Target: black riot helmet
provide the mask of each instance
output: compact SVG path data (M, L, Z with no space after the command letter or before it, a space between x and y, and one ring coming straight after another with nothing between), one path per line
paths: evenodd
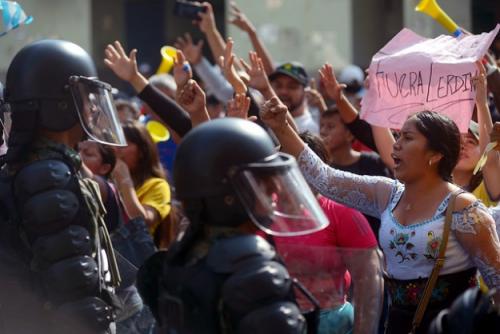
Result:
M94 63L89 54L79 46L71 42L59 40L40 40L24 47L16 54L7 71L5 90L5 100L10 106L13 121L12 128L14 132L32 131L39 127L52 131L65 131L71 128L79 122L87 134L93 139L106 144L117 145L122 145L126 143L116 115L111 93L111 86L96 79L97 73Z
M272 140L264 129L252 122L233 118L224 118L205 123L194 129L185 137L177 149L173 173L176 195L183 203L188 217L192 222L201 221L209 225L228 226L237 226L250 219L265 232L276 235L295 235L309 233L325 227L328 223L301 174L292 156L277 152Z

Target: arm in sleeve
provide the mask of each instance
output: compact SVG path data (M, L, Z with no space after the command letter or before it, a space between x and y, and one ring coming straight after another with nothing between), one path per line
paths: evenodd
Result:
M392 191L395 186L395 181L385 177L369 176L362 176L347 172L340 171L329 166L323 162L314 153L311 149L305 146L303 151L299 154L298 161L299 166L307 182L320 193L324 196L345 205L372 216L379 217L388 205Z
M207 59L203 57L199 63L194 66L194 68L197 74L210 89L217 98L225 104L228 100L232 99L234 91L231 85L225 78L222 73L217 66L212 66Z
M167 125L178 134L182 137L190 130L192 126L190 117L188 113L173 100L149 83L138 95L139 98L149 105L156 115Z
M481 274L486 284L490 289L495 288L500 288L500 244L493 219L488 212L486 207L478 200L458 212L453 212L452 224L451 228L462 247L468 252Z
M372 131L370 124L365 121L360 119L359 113L353 121L345 124L346 126L355 138L374 151L378 153L378 151L374 139Z

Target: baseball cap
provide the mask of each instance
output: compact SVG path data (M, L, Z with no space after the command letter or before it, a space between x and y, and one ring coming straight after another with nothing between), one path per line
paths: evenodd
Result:
M353 85L362 86L364 81L364 75L363 71L359 66L353 65L351 64L344 67L340 73L339 77L338 78L339 82L348 85Z
M297 62L287 62L280 65L276 68L274 72L269 75L269 80L271 81L275 79L279 75L285 75L290 77L294 79L304 86L308 86L308 81L309 79L306 71L304 67L301 63Z

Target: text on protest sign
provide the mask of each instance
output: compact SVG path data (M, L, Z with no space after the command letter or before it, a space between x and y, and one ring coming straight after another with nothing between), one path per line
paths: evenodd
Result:
M435 39L427 39L417 35L408 29L404 29L373 57L370 67L370 88L364 96L362 103L361 117L374 125L399 129L411 114L424 110L430 110L446 114L455 121L462 132L466 132L471 118L475 102L475 90L471 80L478 72L475 62L483 56L498 31L499 25L492 32L485 34L468 36L459 40L450 36L441 36Z

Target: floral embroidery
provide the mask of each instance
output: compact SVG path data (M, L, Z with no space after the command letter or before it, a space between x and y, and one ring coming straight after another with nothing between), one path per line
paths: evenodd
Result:
M335 201L375 217L379 217L388 205L393 186L398 183L391 179L385 177L357 175L352 173L341 171L331 167L321 161L317 156L310 148L306 146L299 156L297 161L301 171L309 185L326 197L335 200Z
M406 292L406 297L408 301L412 304L414 304L417 302L419 293L419 290L416 284L411 283L407 285Z
M441 244L442 238L434 235L433 231L429 231L427 235L428 239L427 245L426 247L426 251L423 255L429 260L436 260L439 254L439 249Z
M395 257L401 257L399 263L403 263L406 260L415 260L417 257L417 253L411 251L415 246L413 243L409 242L409 239L415 236L415 231L411 231L411 233L396 233L394 229L390 229L390 234L394 236L392 241L391 239L389 244L389 248L396 251Z
M481 213L488 213L488 209L480 201L476 201L462 210L458 212L453 212L452 222L451 229L457 231L464 233L476 234L476 226L481 223Z
M388 286L391 297L392 303L399 305L411 305L415 306L418 305L420 297L424 291L427 280L419 282L411 282L404 284L398 284L397 281L389 281ZM438 280L431 294L431 302L440 302L444 300L448 297L450 290L450 282L443 280Z

